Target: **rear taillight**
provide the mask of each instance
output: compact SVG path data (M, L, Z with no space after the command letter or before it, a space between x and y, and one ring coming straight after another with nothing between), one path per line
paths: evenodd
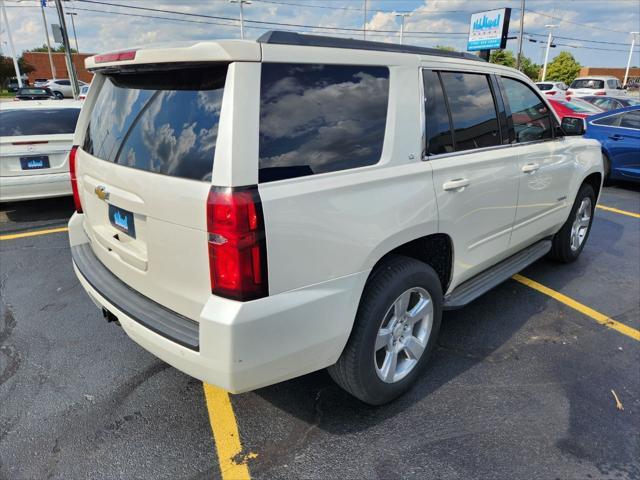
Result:
M110 53L97 55L93 58L95 63L102 63L119 61L134 60L136 56L136 51L134 50L127 51Z
M601 96L606 95L606 92L604 91L598 91L594 92L594 95L597 95Z
M546 93L546 95L554 95L557 93L554 91L548 91L544 93Z
M212 187L208 196L207 209L208 249L212 294L241 301L257 299L268 295L267 272L266 243L263 214L257 186L237 188L226 188Z
M73 146L69 154L69 164L72 190L75 207L77 213L83 213L78 187L76 174L77 162L77 154L78 146Z

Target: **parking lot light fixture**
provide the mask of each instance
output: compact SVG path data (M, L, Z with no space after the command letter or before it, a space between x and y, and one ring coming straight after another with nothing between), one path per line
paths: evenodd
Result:
M403 37L405 21L405 18L409 17L411 15L408 13L399 13L395 14L396 17L400 17L401 21L400 32L400 42L399 42L402 46L403 42Z
M627 85L628 77L632 58L633 54L633 49L635 45L636 36L640 33L640 32L635 31L637 32L630 32L632 38L630 50L624 78L623 83L623 87Z
M541 81L545 81L546 77L548 61L549 51L551 47L552 37L552 30L557 27L557 25L553 25L549 24L550 25L545 25L546 28L549 28L549 32L548 37L545 57L543 69L543 72Z
M229 0L230 3L238 3L240 8L240 33L241 39L244 39L244 23L243 4L248 4L246 5L252 4L251 0Z

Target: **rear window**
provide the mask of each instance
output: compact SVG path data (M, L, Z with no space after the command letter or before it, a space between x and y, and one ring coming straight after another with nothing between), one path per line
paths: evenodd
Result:
M146 171L196 180L207 181L211 180L222 98L227 69L227 64L206 67L182 68L170 71L150 72L122 72L108 75L100 91L91 114L83 148L86 152L103 160Z
M552 90L553 86L553 84L536 84L541 91L543 91Z
M604 80L588 79L579 79L573 81L569 87L573 89L578 89L582 88L587 89L604 89Z
M16 95L48 95L49 93L46 89L38 88L21 88L23 89L19 89Z
M0 136L54 135L55 134L70 134L74 133L80 109L74 108L69 108L61 109L26 109L6 110L0 112Z
M380 159L384 139L389 91L389 71L387 67L313 64L286 64L266 63L262 65L261 88L259 154L259 181L265 182L360 167L377 163Z

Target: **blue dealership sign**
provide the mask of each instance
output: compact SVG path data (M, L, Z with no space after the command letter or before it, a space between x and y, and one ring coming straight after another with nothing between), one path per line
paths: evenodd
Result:
M510 15L511 9L507 8L493 10L476 13L471 15L469 37L467 47L468 51L499 49L505 48L507 39Z

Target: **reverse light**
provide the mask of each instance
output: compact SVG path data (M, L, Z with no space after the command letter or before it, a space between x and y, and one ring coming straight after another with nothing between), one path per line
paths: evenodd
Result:
M134 60L136 55L136 51L134 50L127 51L110 53L97 55L93 58L95 63L103 63L119 61Z
M83 213L78 187L76 174L77 170L77 154L78 146L73 146L69 154L69 163L71 182L73 198L77 214L78 213Z
M268 295L266 243L263 215L257 185L252 187L230 188L211 187L207 202L207 216L208 246L211 288L212 294L241 301L257 299Z

